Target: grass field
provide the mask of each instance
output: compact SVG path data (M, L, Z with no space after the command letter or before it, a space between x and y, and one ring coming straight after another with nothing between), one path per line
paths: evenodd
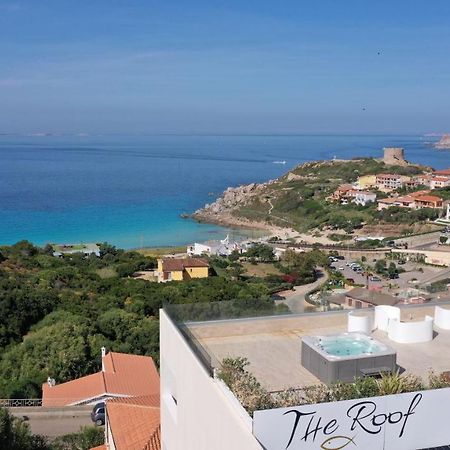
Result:
M167 254L171 254L186 253L186 246L175 246L173 247L159 247L149 248L137 249L136 251L146 256L160 257Z
M259 263L255 265L248 262L242 263L246 275L257 277L261 277L262 278L268 275L281 275L281 272L271 263Z

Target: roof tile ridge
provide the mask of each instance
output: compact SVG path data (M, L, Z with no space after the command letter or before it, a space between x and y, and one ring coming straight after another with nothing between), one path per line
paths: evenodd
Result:
M108 393L108 389L107 382L105 375L105 372L101 371L100 374L101 372L103 383L103 385L105 393L106 394Z

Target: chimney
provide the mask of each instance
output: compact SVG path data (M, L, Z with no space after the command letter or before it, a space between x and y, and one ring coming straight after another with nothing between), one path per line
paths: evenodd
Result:
M103 360L106 355L106 349L103 345L103 347L101 347L101 351L102 365L102 372L105 372L105 369Z

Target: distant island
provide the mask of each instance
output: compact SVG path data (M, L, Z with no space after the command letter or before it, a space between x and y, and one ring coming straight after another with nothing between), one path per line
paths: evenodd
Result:
M362 236L387 236L392 237L414 233L420 233L440 229L435 220L444 217L446 205L450 197L450 171L435 171L430 167L412 164L405 160L403 148L385 148L383 158L358 158L347 160L314 161L299 165L279 178L262 183L228 188L216 201L196 211L192 216L195 220L225 225L264 228L281 237L295 237L307 241L326 243L349 240Z
M435 148L440 149L450 149L450 134L444 134L440 140L440 141L435 144Z

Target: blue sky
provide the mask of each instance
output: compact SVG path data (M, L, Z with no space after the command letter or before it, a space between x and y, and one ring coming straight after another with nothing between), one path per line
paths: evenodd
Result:
M450 131L450 0L375 0L284 0L279 2L262 0L228 1L204 0L153 1L149 0L0 0L0 132L175 133L413 133Z

